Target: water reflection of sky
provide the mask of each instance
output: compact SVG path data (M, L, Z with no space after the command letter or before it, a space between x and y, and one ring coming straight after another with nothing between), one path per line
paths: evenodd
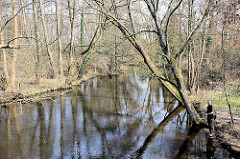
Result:
M141 79L135 74L133 76L108 79L95 79L90 81L68 93L52 101L43 101L20 106L14 106L7 108L2 108L0 124L0 154L1 158L18 158L18 157L27 158L119 158L123 157L128 158L133 158L137 156L144 158L174 158L180 149L184 151L179 154L185 158L206 158L206 134L203 130L191 140L186 142L186 137L188 133L188 129L186 126L186 118L185 111L183 111L167 124L163 129L159 130L154 129L161 127L161 122L169 113L172 109L177 108L178 104L166 90L162 88L158 81L149 78ZM192 144L185 150L182 145L184 142ZM220 149L213 153L219 154L224 150ZM227 159L226 153L221 154Z

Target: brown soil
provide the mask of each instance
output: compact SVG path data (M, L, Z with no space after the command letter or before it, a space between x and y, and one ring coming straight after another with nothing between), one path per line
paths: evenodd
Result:
M236 115L238 114L233 114L234 118L234 124L231 123L231 120L228 109L226 108L222 109L215 110L217 115L217 119L215 121L215 127L214 129L216 138L222 146L228 150L232 155L235 158L239 158L240 154L240 116ZM200 105L202 104L198 103L194 103L194 105L196 109L199 113L201 118L207 123L206 118L204 115L206 108Z

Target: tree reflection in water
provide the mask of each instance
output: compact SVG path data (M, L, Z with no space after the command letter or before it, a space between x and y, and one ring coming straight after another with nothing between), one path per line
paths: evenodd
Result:
M79 87L74 88L71 92L61 96L53 101L43 101L22 106L22 114L20 108L13 106L1 109L1 117L0 128L2 133L0 137L0 154L1 158L139 158L187 158L208 157L208 154L215 155L218 151L211 151L211 142L204 137L205 132L188 130L186 123L186 114L182 106L178 106L178 102L153 78L140 79L138 75L134 72L133 76L117 77L92 80ZM224 154L220 154L226 158L229 157Z

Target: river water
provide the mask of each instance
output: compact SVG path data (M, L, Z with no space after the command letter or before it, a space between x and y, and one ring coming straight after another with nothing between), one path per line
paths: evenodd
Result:
M213 139L208 139L206 131L202 130L197 131L188 128L186 120L186 113L168 91L162 87L158 81L148 78L142 79L135 73L128 76L115 77L111 79L107 78L97 78L87 82L67 93L63 94L54 100L50 101L43 101L19 105L13 105L1 108L0 119L0 158L101 158L181 158L231 158L225 150ZM178 110L172 119L168 117L175 108Z

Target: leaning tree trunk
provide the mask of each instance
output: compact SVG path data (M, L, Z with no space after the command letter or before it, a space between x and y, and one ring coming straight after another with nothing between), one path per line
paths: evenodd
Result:
M112 4L111 9L106 9L106 7L103 3L99 3L95 1L96 5L101 8L102 13L104 13L108 20L121 31L124 36L140 54L143 57L144 61L152 72L157 76L162 83L176 98L178 100L184 105L194 124L198 124L202 121L196 111L189 99L187 94L183 80L179 63L179 60L182 55L185 48L190 41L197 30L203 22L210 10L210 5L211 1L209 0L206 3L204 12L202 17L196 22L194 27L191 33L184 42L180 48L179 52L172 54L168 51L169 45L168 30L170 21L173 14L178 8L182 2L182 0L178 1L174 6L175 1L171 1L166 12L166 13L161 22L159 22L160 17L158 17L159 1L154 1L144 0L150 15L155 26L154 30L149 32L154 32L158 39L158 44L161 49L158 53L165 57L172 70L172 73L174 77L176 84L166 78L162 73L156 66L136 36L122 23L122 19L119 15L117 11L118 11L115 0L111 2Z
M172 71L177 82L178 87L174 86L170 81L166 80L162 73L155 65L148 54L144 49L144 48L138 40L132 36L130 36L129 31L116 19L112 17L108 17L113 19L112 23L119 28L119 30L126 36L129 41L138 51L142 56L144 60L144 61L152 72L158 77L161 82L173 95L176 99L184 105L191 119L194 124L198 124L201 122L202 122L198 114L190 101L186 92L185 93L185 88L180 68L178 67L177 63L176 63L169 61L168 61L172 68ZM176 62L177 61L173 59L173 61L175 61Z

